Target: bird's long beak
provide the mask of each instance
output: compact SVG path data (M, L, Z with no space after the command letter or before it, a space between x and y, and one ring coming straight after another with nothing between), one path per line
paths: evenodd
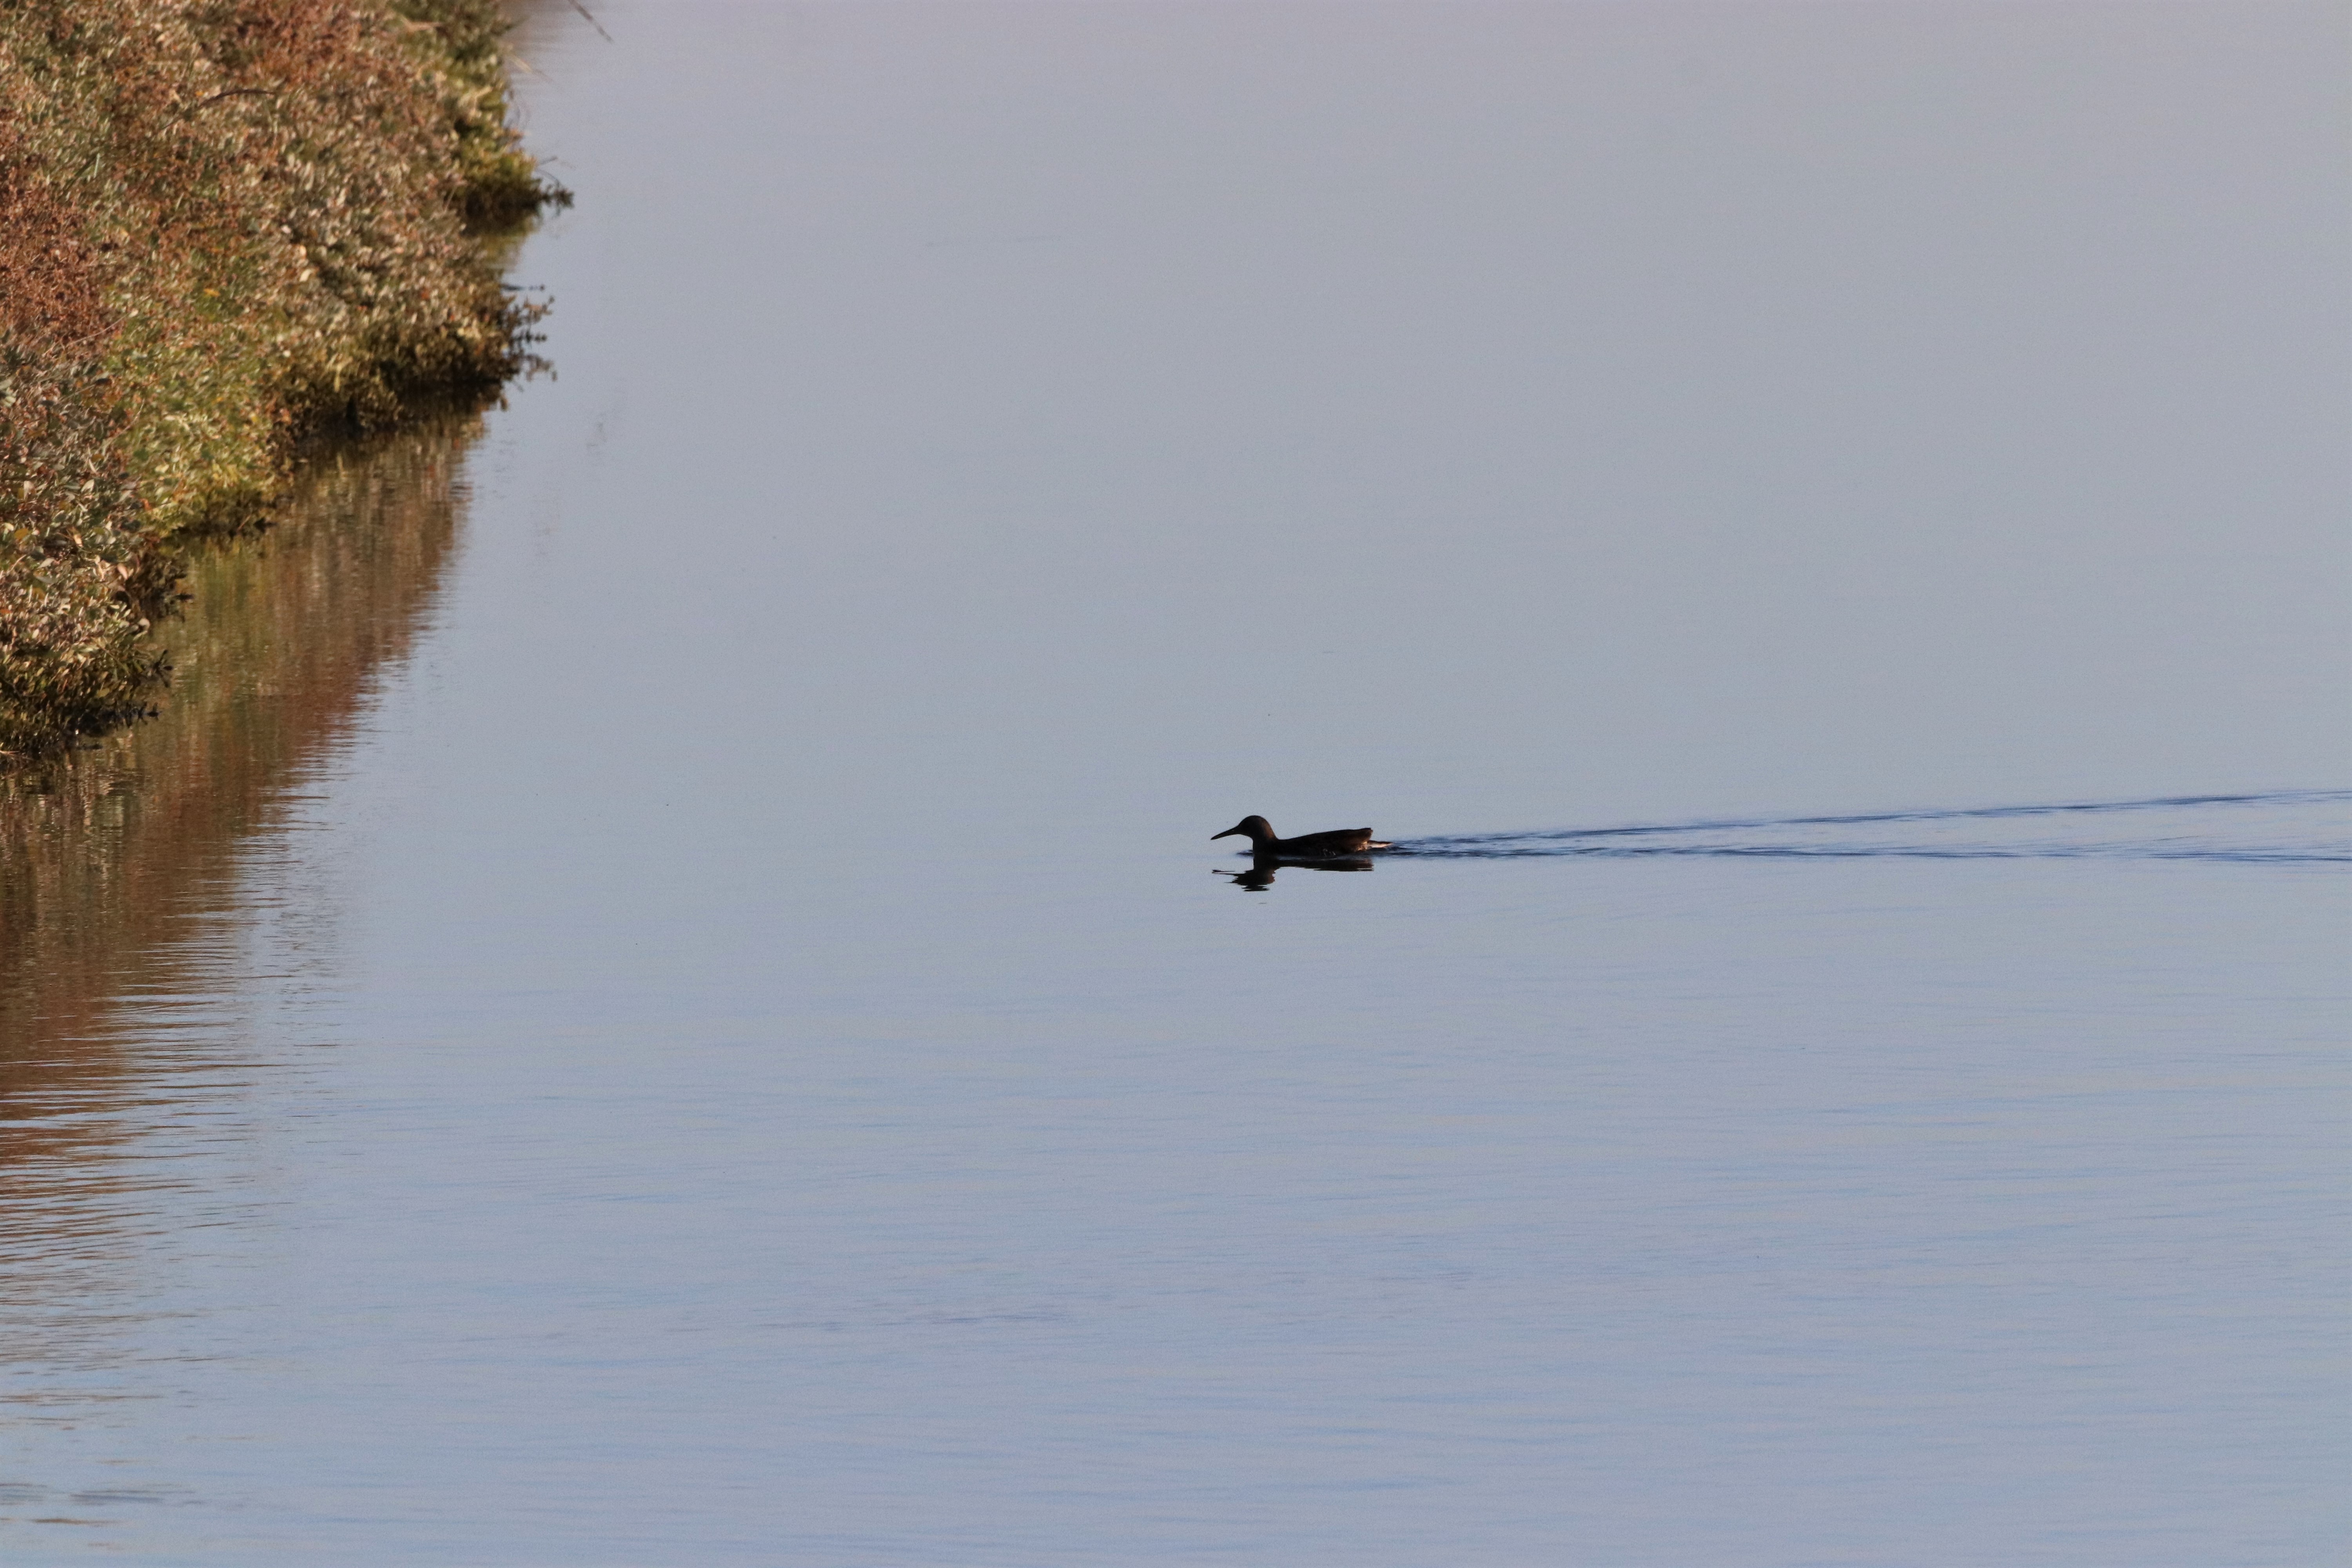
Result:
M1243 831L1241 826L1237 826L1213 836L1211 841L1215 841L1223 837L1240 835Z

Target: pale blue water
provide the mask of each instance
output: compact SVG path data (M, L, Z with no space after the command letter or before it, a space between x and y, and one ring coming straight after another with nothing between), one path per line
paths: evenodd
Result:
M2257 794L1888 812L1755 820L1614 826L1559 830L1435 836L1391 842L1394 856L1454 858L1694 856L1749 858L2103 858L2324 866L2352 862L2345 828L2352 816L2352 790L2302 790Z
M270 675L226 743L247 770L162 823L163 742L131 795L41 841L79 892L13 931L50 969L12 973L0 1066L0 1557L193 1563L2305 1565L2351 1543L2346 1079L2352 796L2346 712L2342 21L2331 8L600 5L608 44L556 5L525 32L531 132L582 201L530 243L516 279L553 289L553 379L493 416L443 523L318 517L271 544L294 574L356 531L454 529L363 603L359 675ZM1250 811L1290 833L1370 823L1401 846L1363 875L1286 868L1255 892L1213 832Z

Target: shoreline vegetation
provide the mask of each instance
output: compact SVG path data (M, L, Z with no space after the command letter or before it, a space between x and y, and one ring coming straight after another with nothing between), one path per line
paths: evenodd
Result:
M570 195L542 179L508 123L503 17L494 0L0 0L0 774L45 761L152 712L169 669L148 634L173 609L190 546L257 526L289 489L298 446L319 437L383 429L451 405L478 405L527 366L541 305L519 299L500 282L497 239Z

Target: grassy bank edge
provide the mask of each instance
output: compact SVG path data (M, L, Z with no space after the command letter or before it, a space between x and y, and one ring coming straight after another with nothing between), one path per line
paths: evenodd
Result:
M539 312L499 283L499 237L566 194L544 182L508 123L507 20L491 0L18 0L0 7L0 772L26 769L152 711L169 674L147 635L172 606L183 552L194 541L253 527L286 491L298 447L488 398L526 365Z

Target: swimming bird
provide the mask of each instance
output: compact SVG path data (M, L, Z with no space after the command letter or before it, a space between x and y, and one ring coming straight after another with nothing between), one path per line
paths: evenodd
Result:
M1323 831L1285 839L1276 837L1265 816L1251 815L1226 831L1213 836L1212 841L1238 835L1250 838L1253 855L1259 858L1300 858L1307 859L1355 856L1392 847L1388 842L1373 840L1370 827Z

